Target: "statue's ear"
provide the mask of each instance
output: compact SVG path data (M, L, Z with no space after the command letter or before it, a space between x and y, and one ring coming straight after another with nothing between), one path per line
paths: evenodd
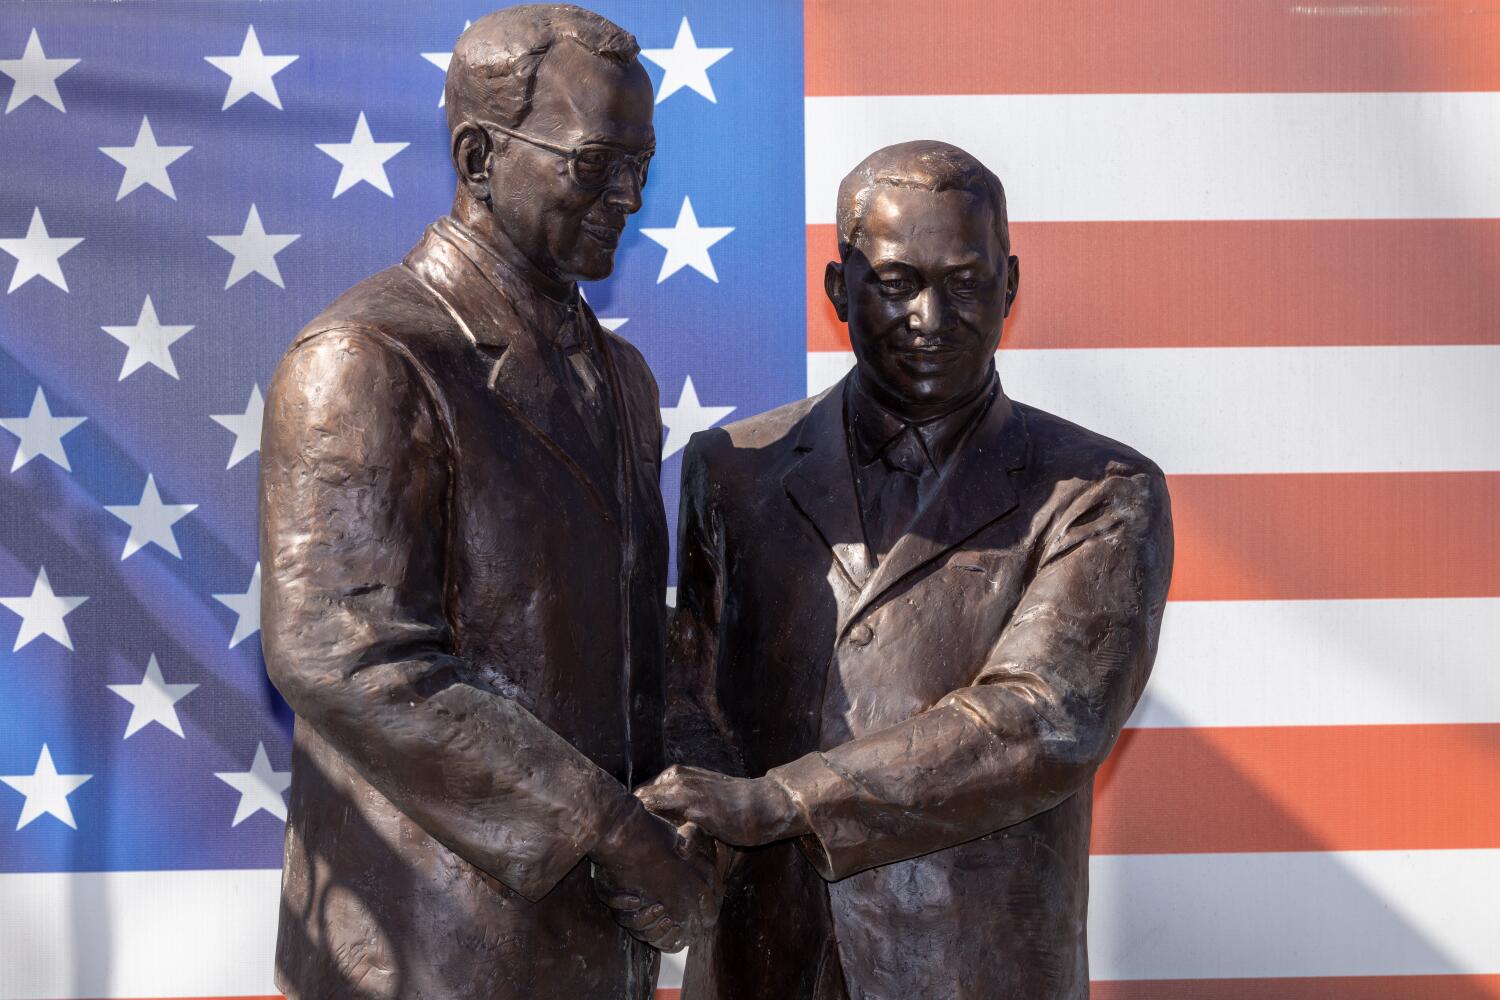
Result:
M836 311L838 317L841 322L848 322L848 294L845 277L844 265L839 261L831 261L826 265L824 283L825 292Z
M1004 311L1004 316L1008 316L1017 295L1020 277L1019 264L1019 258L1012 254L1007 260L1006 293Z
M458 181L476 200L487 201L489 197L490 155L492 148L488 134L482 129L468 122L463 122L453 131L451 142L451 155Z

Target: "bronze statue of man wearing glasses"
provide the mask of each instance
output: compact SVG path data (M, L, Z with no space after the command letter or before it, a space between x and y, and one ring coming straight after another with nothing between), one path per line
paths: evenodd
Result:
M659 948L676 949L711 923L718 879L709 842L648 813L628 790L661 769L662 637L667 535L658 483L661 432L656 385L640 353L596 323L575 282L608 276L626 218L639 209L653 144L653 92L631 35L605 19L570 5L527 5L479 18L458 40L447 75L446 106L457 189L451 214L435 222L403 261L349 290L297 335L278 368L267 399L262 454L263 641L269 675L297 713L276 980L290 998L648 998L654 988Z

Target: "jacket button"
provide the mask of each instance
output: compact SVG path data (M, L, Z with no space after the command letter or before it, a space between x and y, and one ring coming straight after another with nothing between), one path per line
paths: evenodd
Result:
M867 624L861 623L854 626L850 631L847 639L852 646L861 647L868 645L873 640L873 630Z

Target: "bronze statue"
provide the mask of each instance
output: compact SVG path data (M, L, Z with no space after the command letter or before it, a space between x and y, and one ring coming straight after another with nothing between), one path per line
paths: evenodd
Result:
M276 979L289 998L540 998L645 1000L654 988L660 948L677 948L711 922L718 886L712 844L649 814L627 789L660 771L666 529L658 482L661 430L656 383L639 353L597 323L574 283L608 275L626 218L638 209L653 147L653 91L633 37L605 19L573 6L532 4L481 17L458 40L446 80L446 107L458 187L450 215L435 222L403 261L352 288L299 333L279 365L267 397L261 468L264 651L269 675L297 713Z
M1018 285L1018 261L1010 252L1003 188L993 174L963 150L938 142L910 142L874 152L841 183L837 217L841 259L826 267L826 291L850 331L858 368L825 394L693 437L684 463L678 601L668 647L667 742L674 766L637 794L657 813L697 825L737 848L718 924L689 953L684 1000L1056 1000L1088 997L1086 915L1092 779L1138 699L1152 664L1173 559L1169 501L1161 470L1132 449L1006 396L994 371L994 354Z

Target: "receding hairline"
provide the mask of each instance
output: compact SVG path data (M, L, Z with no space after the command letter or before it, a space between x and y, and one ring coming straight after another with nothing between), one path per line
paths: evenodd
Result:
M501 124L518 125L531 112L537 73L544 58L561 43L570 42L606 64L623 68L636 64L641 47L630 32L597 13L569 4L528 4L495 11L475 20L460 36L454 48L445 82L445 100L450 130L472 117L476 109L491 117L493 107L499 105Z
M995 229L1002 254L1009 255L1010 243L1005 192L999 178L974 156L956 146L933 140L920 140L884 147L869 155L843 178L839 187L836 206L836 226L840 256L844 258L860 236L870 200L882 187L934 192L962 191L988 204L993 214Z

